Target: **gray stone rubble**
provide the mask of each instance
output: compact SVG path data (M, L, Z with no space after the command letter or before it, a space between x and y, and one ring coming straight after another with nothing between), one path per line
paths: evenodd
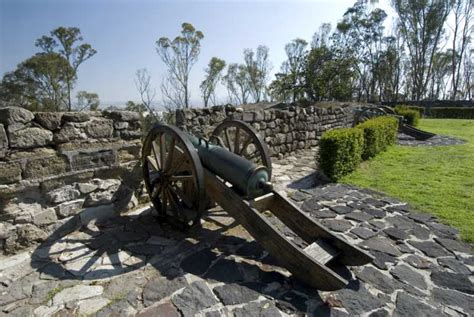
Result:
M114 218L101 217L106 209L80 216L80 222L70 220L57 224L57 234L50 235L40 246L15 255L0 257L0 315L17 316L84 315L107 316L194 316L284 316L288 315L333 316L466 316L474 314L474 288L473 284L474 254L471 246L459 240L456 229L441 224L432 216L415 211L407 204L372 191L341 184L325 184L318 175L314 163L315 150L306 150L273 163L276 189L284 193L310 215L351 242L368 250L375 258L374 264L350 268L332 267L340 274L351 281L347 288L333 292L323 292L312 289L294 278L241 227L223 211L217 207L204 216L201 228L184 234L157 223L151 208L145 207ZM106 184L102 181L74 187L71 191L51 194L51 199L62 200L65 194L69 203L62 205L61 213L67 216L76 204L71 197L83 203L78 194L94 192L99 188L106 190L115 184ZM54 212L35 216L37 222L48 223L56 221ZM86 199L91 206L108 197L95 194ZM0 227L0 235L7 229ZM284 232L292 239L291 232Z

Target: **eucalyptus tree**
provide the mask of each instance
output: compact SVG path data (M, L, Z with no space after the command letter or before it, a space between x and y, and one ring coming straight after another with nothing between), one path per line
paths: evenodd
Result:
M84 91L79 91L76 96L77 100L77 107L78 111L81 111L86 109L91 111L95 111L99 109L100 100L99 95L96 93Z
M142 101L142 105L146 107L151 113L153 113L152 104L156 95L156 90L152 87L151 82L151 76L146 68L142 68L137 70L135 76L135 85Z
M215 95L215 91L217 86L219 82L222 78L222 72L226 65L225 61L216 57L212 57L209 63L207 68L205 70L205 78L200 85L200 87L205 107L209 107L208 106L210 100L214 106L216 104Z
M401 36L403 36L407 45L410 60L411 92L412 99L419 100L423 98L427 92L427 88L433 69L433 63L437 52L439 52L439 46L442 40L443 28L445 22L450 12L452 4L452 0L392 0L392 5L399 17L399 31Z
M257 47L256 52L251 49L244 49L244 63L247 75L249 92L254 102L259 102L265 98L266 88L268 80L269 75L271 70L271 65L269 59L269 48L265 46L261 45Z
M453 7L454 26L452 28L452 44L451 49L453 53L451 56L451 98L454 100L458 96L460 83L462 79L462 73L463 61L470 56L468 56L472 33L473 7L472 0L455 0Z
M36 41L36 46L41 48L44 52L49 53L55 52L63 57L70 66L63 70L66 76L67 96L67 107L70 112L72 110L71 93L75 83L79 66L84 62L96 54L97 52L89 43L80 43L84 40L78 27L59 27L50 32L50 36L43 36Z
M224 76L222 80L227 89L228 95L231 103L238 105L239 104L247 104L250 93L250 81L246 66L242 64L233 63L228 66L226 75Z
M204 37L203 33L195 29L193 25L189 23L183 23L182 26L181 34L172 40L166 37L161 37L156 43L156 50L161 59L168 68L168 73L166 78L162 85L161 89L166 102L172 107L179 108L189 108L190 93L188 86L190 73L192 68L197 61L200 53L201 41Z
M67 103L67 85L68 75L73 71L67 60L59 54L54 52L48 52L46 53L38 53L19 64L14 71L5 74L0 85L0 99L14 103L20 106L24 107L37 111L61 111Z

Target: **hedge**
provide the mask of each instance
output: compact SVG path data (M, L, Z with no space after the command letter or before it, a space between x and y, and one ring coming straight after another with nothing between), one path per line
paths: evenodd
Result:
M444 118L465 119L474 119L474 108L472 107L432 107L430 113L432 118Z
M396 109L405 110L414 110L420 113L420 117L423 117L425 113L425 107L419 106L400 105L396 105L394 109L396 111L398 110Z
M362 155L362 159L366 160L373 157L380 152L384 151L390 145L394 144L396 140L398 127L398 119L392 116L381 116L366 121L360 124L356 127L362 130L364 134L364 146Z
M364 144L364 135L362 129L352 128L345 128L343 129L335 129L324 133L320 141L319 163L321 168L332 181L336 181L345 175L355 170L361 161Z
M405 120L406 123L413 126L417 126L420 118L420 112L416 110L410 109L408 107L404 106L398 106L393 110L399 115L403 116Z

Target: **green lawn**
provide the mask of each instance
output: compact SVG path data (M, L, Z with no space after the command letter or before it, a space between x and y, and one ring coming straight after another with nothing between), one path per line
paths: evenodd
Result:
M422 119L418 128L432 132L447 135L460 137L468 141L465 145L424 147L393 146L373 159L364 163L354 172L343 178L341 182L371 188L383 192L407 202L418 209L438 216L442 222L449 224L459 229L464 240L474 243L474 120L438 119Z

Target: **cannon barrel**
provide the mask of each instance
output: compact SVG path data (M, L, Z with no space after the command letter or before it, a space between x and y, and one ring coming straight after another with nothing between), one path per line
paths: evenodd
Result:
M187 134L188 138L197 150L202 165L212 172L231 184L241 193L246 197L253 198L264 194L271 190L271 183L269 182L270 174L267 168L263 166L257 166L244 158L229 151L220 146L214 145L203 139Z

